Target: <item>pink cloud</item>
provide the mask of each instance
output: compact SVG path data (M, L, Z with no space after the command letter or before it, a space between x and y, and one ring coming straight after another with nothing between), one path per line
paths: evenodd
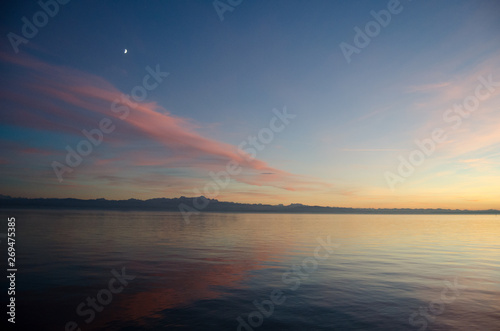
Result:
M136 150L120 151L111 163L118 167L117 163L124 162L128 165L147 166L181 167L187 164L192 167L207 170L223 170L227 162L232 161L238 163L243 169L243 175L234 177L238 181L252 185L263 186L273 186L289 190L312 190L326 185L313 179L295 175L282 170L273 168L264 161L250 158L237 150L236 146L205 137L195 131L197 127L191 120L173 115L155 102L144 102L131 106L128 116L120 118L123 114L112 112L111 105L117 100L122 100L123 93L102 78L70 68L48 64L27 56L13 56L0 53L0 60L28 70L22 81L14 82L23 87L23 94L4 90L1 95L18 106L18 111L10 113L6 119L6 123L19 126L81 135L80 129L97 128L99 120L105 117L112 119L114 125L127 128L126 133L111 133L106 136L107 143L118 139L107 140L114 135L132 143L141 139L153 141L165 147L163 152L146 153L140 158L133 157L133 153L141 153ZM264 171L273 175L261 175ZM128 171L123 164L122 171ZM161 155L167 152L172 155ZM103 165L104 160L97 164Z

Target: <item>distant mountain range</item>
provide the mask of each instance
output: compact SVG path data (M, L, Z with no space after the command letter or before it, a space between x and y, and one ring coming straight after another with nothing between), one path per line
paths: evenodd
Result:
M0 209L60 209L117 210L168 211L177 211L226 212L267 213L312 213L335 214L491 214L500 214L500 210L474 210L430 209L383 209L312 206L300 204L281 205L251 204L217 201L219 200L201 197L158 198L145 200L132 199L124 200L91 199L87 200L68 198L64 199L50 198L15 198L8 196L0 195Z

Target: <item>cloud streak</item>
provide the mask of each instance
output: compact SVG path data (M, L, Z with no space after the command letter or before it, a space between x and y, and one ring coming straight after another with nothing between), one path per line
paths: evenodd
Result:
M2 91L1 96L15 107L16 111L6 113L3 119L4 124L35 129L81 136L80 130L98 127L98 121L104 117L110 118L119 128L113 133L105 137L105 141L112 146L121 146L109 163L126 173L128 166L157 166L166 169L174 166L210 170L221 168L229 161L237 162L244 170L242 175L234 177L237 181L256 186L273 186L288 190L311 190L325 188L325 184L304 176L298 176L270 166L264 161L251 158L232 145L203 136L196 131L197 126L191 120L173 115L155 102L124 102L122 92L100 77L71 68L51 64L26 56L12 56L1 52L0 61L23 68L26 74L12 82L17 88ZM163 150L156 150L150 153L142 153L141 158L133 157L134 152L147 151L150 144L163 146ZM127 105L131 111L128 116L111 110L113 103L117 107ZM138 149L127 148L127 143L139 143ZM35 152L27 147L26 151ZM17 92L21 87L22 93ZM116 100L121 100L117 105Z

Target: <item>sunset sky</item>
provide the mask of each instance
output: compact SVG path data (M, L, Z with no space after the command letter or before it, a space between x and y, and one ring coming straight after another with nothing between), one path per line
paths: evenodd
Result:
M52 15L36 15L42 9L36 1L11 1L1 9L0 82L1 91L0 126L0 194L21 197L136 199L203 195L225 201L280 204L298 203L331 206L387 208L421 208L500 209L500 3L496 1L335 1L247 0L221 13L228 1L221 0L215 9L213 1L70 1L64 5L47 0ZM356 47L355 35L375 19L372 11L391 15L378 29L346 60L341 45ZM400 162L424 156L423 160L403 177ZM89 152L72 166L67 163L68 150L78 150ZM225 175L216 180L211 176L229 168L240 169L225 186ZM90 141L82 131L102 133L102 141ZM38 19L37 33L22 25L30 24ZM427 142L428 150L419 152L418 142ZM256 148L249 137L256 137Z

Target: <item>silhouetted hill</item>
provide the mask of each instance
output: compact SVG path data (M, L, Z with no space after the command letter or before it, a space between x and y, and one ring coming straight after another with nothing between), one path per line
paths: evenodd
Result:
M65 199L47 198L37 198L33 199L25 198L13 198L9 196L0 195L0 208L25 209L73 209L122 210L167 211L180 211L181 207L184 211L197 210L204 212L230 212L295 213L354 214L500 214L500 210L467 210L435 209L411 209L407 208L399 209L348 208L344 207L335 207L313 206L298 204L282 205L250 204L220 201L203 197L158 198L145 200L132 199L124 200L93 199L87 200L69 198ZM199 204L195 205L192 203L196 199ZM201 209L200 204L206 207ZM194 206L198 207L196 210Z

